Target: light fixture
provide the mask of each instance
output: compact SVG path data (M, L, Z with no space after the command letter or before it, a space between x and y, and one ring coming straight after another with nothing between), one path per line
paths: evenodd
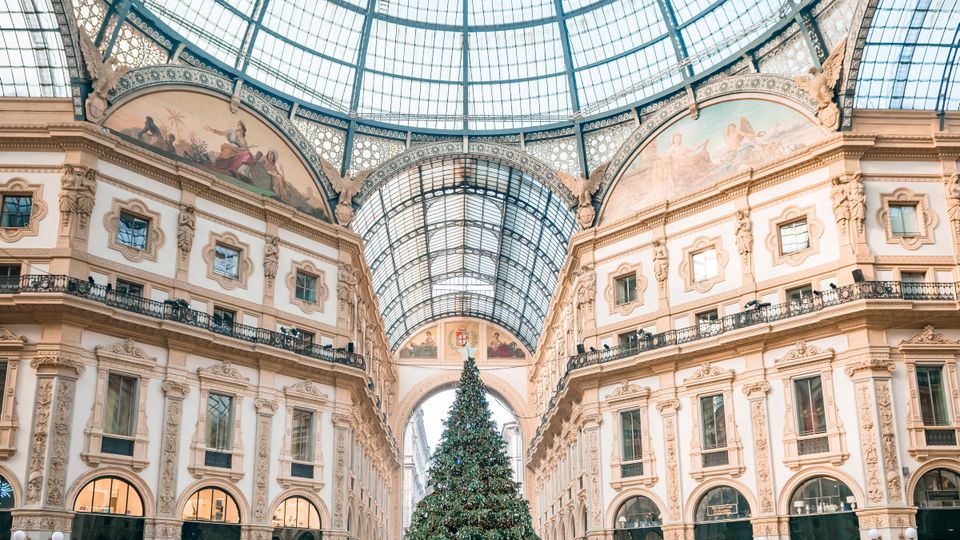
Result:
M26 534L23 530L18 530L14 532L12 536L12 540L26 540Z
M57 531L52 534L51 539L52 540L64 540L64 533Z
M627 521L625 517L621 515L617 520L618 525L621 529L625 528L626 522Z
M909 527L904 530L904 537L908 540L914 540L918 538L918 532L916 528L912 527Z
M867 532L867 537L871 540L877 540L881 537L881 533L876 529L869 529Z

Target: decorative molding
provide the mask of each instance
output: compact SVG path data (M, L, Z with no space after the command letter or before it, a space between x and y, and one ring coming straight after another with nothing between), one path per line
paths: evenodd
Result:
M678 268L678 273L684 278L684 290L688 292L694 290L701 293L705 293L711 290L714 285L725 280L725 271L729 258L726 251L722 247L722 239L718 236L713 238L700 237L694 243L683 250L683 257ZM716 275L699 281L695 280L692 256L709 250L714 250L716 254L717 268Z
M734 217L736 222L735 235L735 242L745 270L749 270L751 268L750 264L751 254L753 250L753 241L752 224L749 210L745 209L739 209L735 211Z
M43 184L30 184L25 178L15 177L4 183L0 183L0 204L5 196L29 195L31 199L31 208L28 225L24 227L0 227L0 240L10 243L16 242L24 237L37 236L40 222L47 215L47 205L43 197Z
M902 186L891 193L880 194L881 207L877 212L876 217L879 225L884 230L886 243L898 245L904 249L915 250L921 246L935 243L934 232L938 222L937 214L931 209L927 194L918 194ZM889 217L890 206L904 203L915 206L919 231L917 235L907 236L894 234Z
M766 410L766 390L757 393L759 397L751 398L750 403L755 460L760 513L774 513L772 471L772 466L769 446Z
M208 380L232 386L236 386L244 389L248 387L249 383L249 379L242 374L229 360L223 360L222 362L205 367L198 368L197 373L201 380Z
M647 285L647 279L643 276L641 264L637 263L632 264L624 262L619 265L615 271L608 274L608 282L604 292L604 295L609 307L609 314L615 314L623 316L628 316L636 309L644 304L644 295ZM627 276L632 273L635 275L636 283L636 297L633 301L621 304L617 304L616 299L616 281L621 278Z
M890 377L890 374L896 370L896 364L887 357L877 357L869 354L866 358L856 361L848 365L844 369L845 373L852 379L860 378L864 376L881 377Z
M144 202L138 199L131 199L124 201L114 198L112 202L111 210L104 215L103 222L104 227L107 232L107 243L109 248L118 251L128 260L132 262L139 262L144 260L157 261L157 253L159 249L165 243L165 236L160 225L160 214L149 209ZM127 213L148 221L148 228L145 248L141 249L121 243L117 237L121 213Z
M750 399L756 399L765 398L766 394L768 394L770 390L770 384L766 381L758 381L756 382L744 384L741 391Z
M733 385L736 375L734 370L721 368L705 362L683 381L682 393L690 400L692 426L689 450L690 464L690 475L697 483L708 477L723 476L739 477L745 470L743 459L743 447L736 421L734 411ZM726 438L726 446L704 450L702 446L701 413L700 398L721 394L724 405L724 418ZM713 452L727 452L726 464L708 466L704 464L704 455Z
M53 351L38 351L38 356L34 358L30 361L30 367L38 372L38 376L42 374L53 375L59 375L76 378L85 371L85 366L79 362L62 356Z
M943 334L936 332L933 325L926 325L924 329L914 333L911 337L904 339L899 342L899 346L910 345L960 345L960 340L955 340L948 338Z
M694 389L701 386L724 382L732 382L735 377L735 371L731 369L726 369L711 365L708 361L700 366L687 378L682 382L687 389Z
M836 351L832 348L822 348L816 345L800 340L780 358L774 361L774 365L775 369L783 371L805 366L809 364L825 361L832 361Z
M54 379L50 377L38 378L31 439L25 499L26 504L39 506L42 502L43 485L46 468L47 451L50 428L51 410L53 402L53 395Z
M870 505L875 506L880 505L883 500L883 490L881 478L879 452L877 445L876 425L874 419L873 401L871 393L871 380L860 380L855 386L858 403L859 429L860 433L861 449L863 453L863 464L866 476L867 497Z
M285 386L283 390L285 395L289 398L294 398L300 400L304 400L313 402L321 406L329 402L329 396L321 390L320 386L309 379L293 385Z
M200 382L200 390L198 419L191 443L191 452L188 470L192 476L198 479L210 477L224 477L234 482L244 477L242 424L243 400L250 387L249 379L245 377L227 359L220 363L196 369ZM231 464L230 468L212 467L205 465L205 456L207 451L206 430L207 401L211 392L233 396L233 418L232 449L216 451L231 454Z
M650 394L650 388L623 380L605 399L609 402L615 402L628 399L641 398L648 398Z
M264 250L263 270L267 289L272 292L274 281L278 272L279 264L279 238L275 236L268 236L265 241Z
M258 398L255 402L258 412L257 419L252 502L254 522L265 524L269 516L268 501L268 483L269 479L271 430L273 414L277 406L276 402ZM264 411L269 411L269 414L264 414Z
M157 497L157 515L178 518L175 514L175 506L177 494L177 478L179 467L179 455L183 399L188 389L186 385L166 379L161 385L165 394L165 407L160 460L160 470Z
M46 488L45 506L60 508L65 506L64 499L67 469L70 453L70 426L72 419L72 405L74 401L75 379L58 377L55 379L56 389L49 447L49 463L46 475Z
M232 290L237 288L246 289L248 281L253 269L253 262L250 256L250 246L240 241L236 235L230 232L218 233L210 232L208 244L203 248L202 257L207 266L206 277L217 282L226 290ZM215 272L215 251L218 244L237 250L239 253L238 272L237 276L228 276Z
M801 208L793 206L787 208L778 216L769 219L769 232L765 240L765 244L771 255L773 266L784 264L790 266L800 266L808 257L820 253L820 239L824 231L823 222L817 218L816 208L812 205ZM780 226L801 220L805 218L807 225L808 247L791 253L783 254L780 233Z
M937 458L946 458L955 459L960 451L957 445L928 445L926 434L928 427L936 430L953 431L955 435L960 432L960 392L957 356L960 351L960 342L949 339L934 331L933 326L929 325L906 340L901 340L898 348L904 364L908 394L906 405L906 413L907 453L916 460L922 462ZM918 366L930 368L935 367L940 369L942 373L944 399L948 402L948 410L952 413L944 424L927 426L924 421L920 403L916 371Z
M611 415L613 438L609 465L610 471L610 485L616 490L621 490L630 486L640 484L652 487L657 482L654 446L651 436L650 423L648 412L651 392L650 388L623 380L605 399ZM641 419L641 455L629 462L633 464L640 464L642 468L641 474L629 477L622 477L623 456L621 454L622 427L620 421L621 414L630 411L638 411Z
M901 479L901 469L898 457L898 447L896 439L896 428L894 424L894 412L889 380L882 380L876 382L876 401L878 409L880 442L883 458L883 467L886 480L887 498L888 502L903 503L903 493Z
M326 283L326 275L324 271L320 269L311 261L307 260L292 262L290 270L286 276L285 281L288 291L290 304L297 306L300 310L307 314L317 313L325 313L325 303L329 296L329 292ZM316 282L316 302L311 302L296 297L296 281L298 272L314 277ZM369 354L367 350L363 353Z

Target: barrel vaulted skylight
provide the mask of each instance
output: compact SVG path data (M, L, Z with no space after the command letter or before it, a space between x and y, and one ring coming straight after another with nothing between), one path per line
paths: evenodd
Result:
M23 97L66 97L69 93L69 80L62 40L56 18L49 0L4 0L0 5L0 95Z
M218 61L288 95L314 105L367 120L428 129L481 130L518 128L569 121L576 116L590 116L630 105L678 85L725 62L805 0L265 0L140 0L137 4Z
M576 222L566 201L523 171L502 163L466 157L437 158L411 166L390 178L371 193L365 194L351 226L363 236L366 255L388 335L394 348L428 322L451 316L474 316L500 324L519 338L527 348L534 350Z

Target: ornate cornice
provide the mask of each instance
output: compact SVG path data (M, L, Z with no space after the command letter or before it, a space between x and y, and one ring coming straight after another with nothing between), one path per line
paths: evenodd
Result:
M822 348L802 340L799 341L780 358L774 361L774 367L779 370L784 370L797 367L824 360L832 360L835 354L834 348Z
M647 398L650 394L650 388L623 380L611 393L607 395L606 400L612 402L620 401L639 398Z
M55 352L51 353L47 353L41 352L40 355L32 359L30 363L31 368L37 371L38 375L42 373L50 375L61 375L71 377L77 377L85 371L85 366L79 362L71 359L66 358Z
M735 371L731 369L726 369L711 365L709 362L705 362L691 374L688 378L684 379L683 384L688 387L696 387L718 382L727 381L732 381L735 376Z
M161 388L165 396L177 399L183 399L189 391L190 387L183 383L173 380L168 379L163 381L161 385Z
M770 384L766 381L758 381L751 383L745 384L742 389L743 393L750 399L763 398L770 390Z
M284 393L288 398L293 397L318 402L325 403L329 401L329 396L321 390L320 386L309 379L298 383L284 387Z
M680 400L676 398L671 398L669 399L661 400L656 403L656 409L662 414L668 414L675 413L679 409L680 405Z
M229 360L224 360L223 362L209 366L197 369L197 373L201 380L208 379L223 383L245 387L249 385L249 379L243 376L239 370L231 364Z
M845 373L852 379L868 377L890 377L890 374L896 370L896 364L888 358L877 357L872 355L866 358L847 365L844 369Z
M936 332L933 325L927 325L921 330L916 332L910 337L899 342L900 347L914 345L960 345L960 340L949 339L941 333Z

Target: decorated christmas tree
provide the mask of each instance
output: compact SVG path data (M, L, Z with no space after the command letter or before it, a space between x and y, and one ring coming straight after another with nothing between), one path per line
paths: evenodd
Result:
M534 540L538 538L533 530L528 504L520 495L518 483L513 480L513 473L504 452L505 443L497 431L488 406L485 389L473 358L466 358L455 401L451 408L440 443L435 451L429 473L427 495L417 504L407 536L408 540Z

